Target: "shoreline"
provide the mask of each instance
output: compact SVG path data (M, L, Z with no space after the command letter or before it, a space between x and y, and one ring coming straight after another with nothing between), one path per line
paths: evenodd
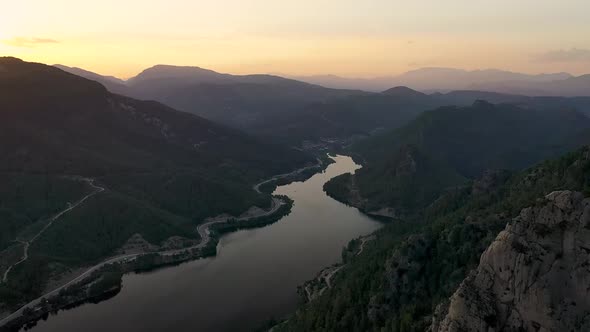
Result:
M189 247L152 252L144 252L114 256L86 269L82 273L71 280L20 307L19 309L0 319L0 330L18 330L24 326L34 326L38 320L49 314L66 308L71 305L87 303L91 298L100 298L100 294L91 296L87 294L89 287L112 269L116 270L122 275L127 273L147 271L180 264L188 261L215 256L219 238L224 234L242 229L262 227L273 223L290 213L293 201L286 196L272 196L271 209L262 211L258 214L243 217L219 216L205 219L210 221L197 226L197 232L201 238L198 244ZM307 175L308 171L316 169L311 175L322 169L324 163L318 158L318 164L303 167L292 172L274 176L253 186L253 190L262 193L259 189L261 185L266 185L287 178L291 182L299 180L302 175ZM102 293L112 293L115 287L111 287Z
M341 263L337 263L326 267L319 271L314 278L305 282L298 287L298 292L303 299L307 303L311 302L321 295L327 290L332 288L332 280L334 276L348 265L348 261L342 261ZM375 239L375 235L373 233L364 235L350 241L349 244L353 242L355 247L353 252L350 252L350 248L347 249L353 257L359 256L363 252L366 243Z
M9 315L0 320L0 329L17 330L37 321L47 314L58 311L77 303L81 304L86 303L92 298L100 298L100 294L89 296L88 291L93 282L100 280L102 274L115 271L120 272L121 276L127 273L138 272L144 272L180 264L188 261L215 256L217 244L221 235L240 229L261 227L276 222L291 211L292 202L286 198L273 197L273 207L262 215L245 219L233 218L229 217L225 220L218 220L199 225L198 232L203 238L198 244L190 247L154 252L128 254L113 257L91 267L70 281L31 301ZM110 288L104 291L112 292L114 288Z

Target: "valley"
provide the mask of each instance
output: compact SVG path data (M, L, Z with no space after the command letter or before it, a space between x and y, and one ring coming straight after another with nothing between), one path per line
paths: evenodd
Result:
M423 74L409 73L407 78L393 81L378 91L367 92L356 89L330 88L272 75L230 75L202 68L166 65L158 65L148 68L126 81L119 80L114 83L112 78L76 68L57 65L61 69L101 83L111 92L140 99L156 100L170 106L243 131L255 136L276 141L299 148L331 141L346 141L352 137L361 138L370 136L377 132L403 127L423 112L446 106L469 106L478 100L484 100L496 104L508 104L539 110L560 111L564 110L590 113L590 96L579 94L572 97L518 94L514 94L487 89L477 90L473 84L458 84L453 88L433 93L425 84L461 81L465 75L451 70L426 70ZM540 82L550 83L552 78L574 79L556 74L536 79ZM474 73L473 82L489 79L486 72ZM527 77L516 73L496 73L500 76ZM585 91L590 88L583 83L578 90ZM339 144L327 144L333 149Z
M0 285L0 312L10 313L45 293L47 285L112 257L125 254L124 250L129 240L139 238L148 247L178 249L198 242L200 233L194 230L208 218L225 213L238 216L256 205L262 211L278 211L279 215L287 212L290 204L280 204L269 194L251 190L256 183L275 175L318 164L315 157L279 144L263 142L240 132L154 102L145 102L111 94L99 84L42 64L29 63L13 58L1 58L0 95L1 123L0 157L3 161L0 171L3 183L0 195L2 217L0 243L2 259L2 275L8 276ZM276 214L253 212L249 224L263 225ZM93 187L80 178L89 178L104 191ZM210 245L202 249L211 251Z
M77 68L39 64L6 56L0 59L0 230L0 330L68 331L143 330L208 331L459 331L479 329L520 330L587 330L590 307L582 290L587 289L587 197L590 190L590 98L578 92L586 78L561 73L530 75L498 71L460 71L438 68L410 72L400 76L427 91L423 83L444 85L445 77L454 77L455 91L422 92L400 85L374 92L321 86L273 75L231 75L197 67L156 65L125 81ZM493 88L507 77L528 82L509 81L523 88L546 86L541 95L511 94ZM483 87L485 91L459 90L465 85ZM558 293L560 278L566 291Z
M163 263L155 263L147 268L152 269L157 268L159 264L177 264L192 259L196 259L204 255L203 249L211 246L213 229L216 225L231 222L238 222L242 225L250 220L271 217L283 207L291 203L277 197L273 197L270 209L264 210L247 211L244 216L236 217L225 215L207 219L204 223L199 225L196 230L200 239L198 244L188 247L158 251L153 251L130 254L125 254L110 258L84 270L72 279L47 293L28 303L9 315L0 319L0 327L8 325L18 326L21 321L26 323L35 320L51 311L56 311L73 304L60 301L49 309L45 306L47 302L52 303L55 297L63 296L63 291L72 292L78 292L77 288L86 284L91 280L96 279L96 272L108 269L121 263L127 266L122 271L131 272L134 268L134 261L139 260L144 256L158 256ZM74 209L91 197L104 191L105 188L94 185L93 180L89 179L80 179L91 185L95 190L78 201L52 217L43 229L30 240L22 243L24 247L24 254L23 258L6 269L2 282L6 284L9 272L12 268L28 259L28 249L31 243L64 214ZM82 292L72 299L72 303L86 302L86 293ZM165 257L173 257L173 260L166 260ZM107 290L111 292L112 288Z
M345 172L353 172L359 167L349 157L335 156L335 162L329 165L325 171L314 175L306 181L280 186L274 191L274 195L284 195L294 200L292 212L270 226L257 229L237 231L221 237L215 257L201 259L180 265L161 269L146 273L124 275L120 293L112 298L98 304L84 304L71 310L61 311L44 321L40 321L33 331L59 331L83 328L90 331L120 327L121 322L130 322L124 328L130 331L174 325L179 331L190 330L189 326L201 326L204 330L233 329L245 330L259 326L272 316L281 317L292 311L300 301L296 286L312 278L321 267L340 261L340 250L350 239L370 233L379 228L381 224L328 197L323 193L322 186L327 180ZM161 297L170 299L166 316L154 315L153 320L140 323L135 317L145 310L158 310ZM208 237L206 223L198 227L204 242ZM188 316L191 307L208 308ZM243 303L250 303L248 311L244 311Z
M28 259L28 251L31 244L33 242L40 236L58 219L64 214L74 209L85 202L89 198L105 190L105 188L98 186L94 184L94 180L85 178L80 179L76 178L76 180L88 183L88 185L92 187L93 191L80 199L77 202L71 203L68 202L68 207L52 217L48 221L45 226L29 240L24 241L20 239L15 239L14 242L17 242L23 245L23 257L18 261L12 265L8 266L5 270L2 280L3 283L6 283L8 278L9 274L13 267L22 263Z

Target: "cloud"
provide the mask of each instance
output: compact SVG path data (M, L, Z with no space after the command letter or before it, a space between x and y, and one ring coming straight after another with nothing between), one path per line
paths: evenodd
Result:
M542 62L590 62L590 49L583 49L573 48L568 50L554 50L539 54L538 54L533 57L534 60Z
M44 44L56 44L60 42L53 39L46 38L32 37L13 37L15 38L1 41L7 45L17 47L33 47Z

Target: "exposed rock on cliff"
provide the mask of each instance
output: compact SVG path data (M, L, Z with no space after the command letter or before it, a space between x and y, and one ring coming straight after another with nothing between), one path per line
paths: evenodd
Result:
M431 327L432 331L590 331L590 199L585 199L580 192L556 191L546 196L546 200L540 201L536 206L523 209L518 217L508 224L482 256L478 268L469 275L451 298L447 311L443 305L438 308Z

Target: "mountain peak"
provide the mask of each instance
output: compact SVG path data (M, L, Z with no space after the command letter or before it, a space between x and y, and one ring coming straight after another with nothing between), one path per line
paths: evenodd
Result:
M52 66L55 67L78 76L97 81L100 83L103 83L100 81L104 80L112 82L119 84L125 84L125 81L116 77L112 76L106 76L95 73L78 67L71 67L59 64L56 64Z
M382 93L390 96L405 97L426 97L427 95L418 91L412 89L405 86L396 86L398 87L394 87L382 92Z
M97 82L69 73L54 67L32 62L26 62L20 59L12 57L2 57L0 60L0 70L3 74L0 78L0 83L5 83L7 91L14 91L12 95L7 93L5 95L17 98L28 96L27 98L41 98L63 96L104 96L106 92L105 88Z
M164 79L170 79L170 78L194 81L213 81L226 79L228 75L219 73L212 70L194 66L176 66L172 65L158 64L142 71L141 73L134 77L129 79L128 82L132 84L147 80Z
M0 63L11 63L18 62L23 63L24 61L18 58L9 56L3 56L1 57L0 58Z

